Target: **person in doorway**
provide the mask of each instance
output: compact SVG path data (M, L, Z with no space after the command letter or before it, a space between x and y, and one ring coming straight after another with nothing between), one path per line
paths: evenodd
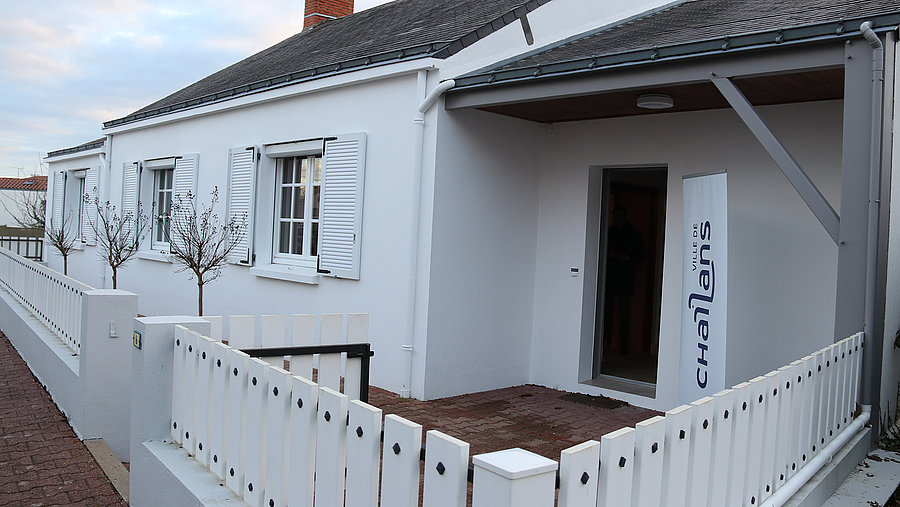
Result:
M629 345L632 298L634 293L635 275L637 264L643 260L644 254L643 241L639 231L628 221L627 212L624 206L616 205L612 212L612 222L608 230L606 280L605 322L606 334L611 340L613 308L618 305L619 328L618 332L619 353L624 355L629 353Z

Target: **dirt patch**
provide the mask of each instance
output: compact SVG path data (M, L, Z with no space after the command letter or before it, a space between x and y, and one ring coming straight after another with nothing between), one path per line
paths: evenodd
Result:
M560 397L561 400L604 409L616 409L624 406L628 406L628 403L603 396L594 396L576 393L570 393Z

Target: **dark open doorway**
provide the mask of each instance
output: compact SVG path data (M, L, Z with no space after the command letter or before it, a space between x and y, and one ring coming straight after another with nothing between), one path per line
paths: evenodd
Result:
M608 168L603 171L602 200L596 307L594 334L594 377L609 377L655 385L657 376L663 252L665 229L666 184L667 169L655 167L651 168Z

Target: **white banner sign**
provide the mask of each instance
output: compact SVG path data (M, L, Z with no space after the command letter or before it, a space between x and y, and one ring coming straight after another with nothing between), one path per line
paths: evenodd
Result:
M726 172L686 177L683 180L684 221L683 242L684 253L683 278L681 352L679 396L681 403L689 403L705 396L710 396L725 388L727 281L727 195Z

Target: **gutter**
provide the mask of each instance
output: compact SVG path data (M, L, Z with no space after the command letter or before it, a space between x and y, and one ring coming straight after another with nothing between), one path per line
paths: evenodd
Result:
M871 143L869 165L869 186L866 269L865 318L864 332L867 346L863 358L862 370L864 374L861 395L862 402L870 404L875 417L873 427L873 437L877 442L880 407L883 342L883 333L877 329L876 314L877 282L881 183L883 89L884 85L884 48L881 41L874 31L870 22L866 21L860 25L860 33L872 47L872 84Z
M870 21L874 31L879 33L894 30L900 25L900 11L888 14L824 23L741 34L721 36L716 38L588 57L511 69L496 68L488 71L482 71L457 78L457 90L466 90L502 84L524 83L544 79L580 75L604 70L708 56L767 49L777 47L840 40L847 40L857 36L851 26L857 26L856 22Z
M854 436L865 427L871 416L871 407L863 406L862 414L856 418L831 442L791 478L786 482L770 497L763 503L761 507L780 507L787 503L823 466L831 462L837 452Z
M415 338L418 256L419 250L421 201L421 182L424 163L424 152L425 114L444 93L456 85L455 81L451 79L440 83L426 96L427 82L427 70L418 70L417 81L417 100L419 104L415 112L414 120L415 134L413 162L413 190L412 201L414 205L410 220L410 250L409 257L406 343L401 346L402 350L409 354L404 373L404 384L401 388L400 397L405 398L411 397L411 391Z

